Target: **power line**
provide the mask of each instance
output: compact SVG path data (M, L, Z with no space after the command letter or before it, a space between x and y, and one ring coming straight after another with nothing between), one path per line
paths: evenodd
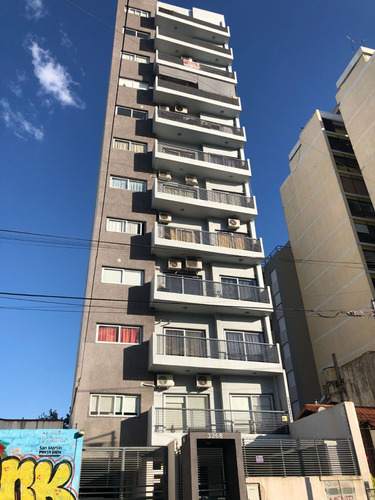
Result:
M150 245L138 243L108 241L85 238L81 238L69 236L64 236L45 233L38 233L5 229L0 229L0 238L8 240L19 241L25 242L31 244L36 244L40 243L53 247L60 246L59 241L61 241L61 248L68 248L73 247L75 248L90 249L93 244L101 246L105 248L113 246L114 247L136 247L150 249ZM346 261L336 261L309 259L296 259L292 258L288 259L272 256L270 259L282 260L284 262L290 262L312 264L328 264L344 266L352 266L360 268L364 267L362 262ZM19 237L6 236L8 234L22 235ZM27 236L34 237L38 237L41 239L27 239ZM57 240L56 242L50 241L53 237ZM6 233L2 237L1 233ZM135 235L128 234L131 236L137 236ZM43 238L47 238L47 240L43 240Z
M18 300L33 302L49 303L56 305L69 305L80 306L86 308L85 304L74 304L63 302L39 300L33 300L37 298L42 299L54 299L87 301L128 303L150 304L150 300L119 299L115 299L92 297L43 294L37 294L14 292L8 292L0 291L1 299ZM275 312L281 311L288 312L304 312L316 314L321 317L326 317L333 318L340 314L352 316L357 316L351 311L345 311L338 309L329 309L318 311L310 309L284 308L276 307ZM96 304L98 305L92 304L91 307L114 309L118 309L123 310L123 307L117 308L112 306ZM182 301L170 301L170 305L181 305ZM260 308L247 306L245 310L257 310ZM334 313L334 316L324 316L323 313ZM12 306L8 309L14 309Z

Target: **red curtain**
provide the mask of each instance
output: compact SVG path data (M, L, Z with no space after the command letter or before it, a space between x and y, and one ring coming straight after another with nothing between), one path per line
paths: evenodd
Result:
M123 327L125 328L121 328L120 338L120 342L123 343L139 343L139 328L131 328Z
M118 327L113 327L99 326L98 339L99 342L117 342Z

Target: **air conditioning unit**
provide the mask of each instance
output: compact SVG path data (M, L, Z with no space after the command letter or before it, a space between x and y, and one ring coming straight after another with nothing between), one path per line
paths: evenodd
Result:
M235 230L239 229L240 227L240 220L238 219L232 218L228 218L227 225L228 229Z
M188 108L185 106L181 105L177 105L174 107L174 111L178 113L184 114L188 114Z
M182 268L182 261L177 259L168 259L168 270L181 270Z
M202 375L198 374L197 376L196 374L196 387L199 389L212 387L212 381L211 376L207 375Z
M156 386L159 387L164 388L173 387L175 384L173 379L173 375L167 374L157 374L156 379Z
M187 175L186 177L185 175L185 184L189 186L193 186L193 187L198 185L198 179L196 177Z
M170 107L168 106L163 105L159 105L159 109L162 110L166 111L170 111Z
M163 171L159 170L157 176L160 181L164 181L167 182L171 180L172 178L172 176L170 172L168 171Z
M162 224L169 224L171 221L172 223L172 216L170 213L160 212L158 216L158 222Z
M185 264L184 268L187 270L192 271L198 271L202 270L203 266L202 265L202 260L197 258L186 258L185 260Z

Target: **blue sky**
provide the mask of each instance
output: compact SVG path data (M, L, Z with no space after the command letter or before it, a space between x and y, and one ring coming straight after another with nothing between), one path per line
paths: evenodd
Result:
M1 4L0 41L2 47L0 108L1 158L1 199L0 224L1 292L80 297L84 294L88 249L85 240L90 238L109 72L116 4L116 0L3 0ZM288 154L297 140L301 129L316 108L331 111L335 105L335 83L353 55L347 35L369 47L375 47L375 3L371 0L317 0L310 2L298 0L253 2L249 0L228 3L221 0L203 0L192 4L186 0L175 0L174 4L186 7L193 5L224 14L231 29L231 39L243 108L241 122L246 128L248 140L246 151L251 162L253 175L252 186L258 205L257 232L263 238L266 254L288 238L278 189L288 174ZM73 300L49 299L48 303L19 300L1 295L0 300L0 338L3 379L0 390L1 418L34 418L53 407L63 416L69 408L80 322L80 302ZM32 238L20 232L55 235L83 239Z

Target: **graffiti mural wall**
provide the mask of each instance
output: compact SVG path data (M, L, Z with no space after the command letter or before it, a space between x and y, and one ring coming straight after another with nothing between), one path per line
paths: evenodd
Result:
M83 438L76 430L57 429L45 430L37 430L14 429L10 430L0 430L0 500L78 500L78 494Z

